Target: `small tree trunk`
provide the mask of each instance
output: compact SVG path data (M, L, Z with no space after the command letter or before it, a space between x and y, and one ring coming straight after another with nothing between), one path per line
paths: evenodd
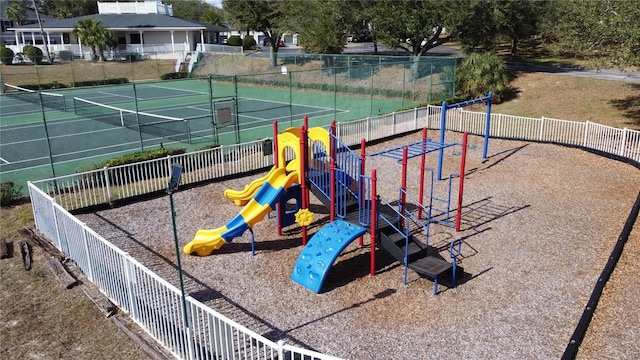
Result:
M277 42L272 41L272 43L270 47L270 62L269 67L271 68L275 68L277 65L278 46Z

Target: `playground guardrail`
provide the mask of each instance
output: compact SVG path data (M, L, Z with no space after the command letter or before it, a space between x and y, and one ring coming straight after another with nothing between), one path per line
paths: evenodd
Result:
M252 331L208 307L190 296L185 297L188 307L186 323L182 309L181 290L166 281L125 252L108 241L76 218L40 189L30 183L29 188L37 228L73 260L91 282L95 283L103 293L138 325L178 359L206 359L213 358L236 359L295 359L299 358L325 360L333 360L338 358L286 344L281 341L276 343Z
M183 184L191 184L244 173L273 165L273 156L264 151L265 140L251 142L148 161L37 181L28 184L36 227L62 251L74 260L91 281L95 282L109 298L131 316L133 320L178 358L195 359L221 351L233 352L235 358L286 358L335 359L334 357L282 344L276 344L225 318L189 297L191 323L207 326L187 328L182 325L179 290L142 265L75 218L69 211L165 190L172 163L182 163L184 169ZM501 138L545 142L578 146L640 162L640 131L614 128L591 122L580 122L543 118L539 119L499 114L491 114L490 136ZM349 146L359 144L363 137L368 141L377 140L426 127L430 129L440 129L440 106L421 108L338 124L337 133L342 142ZM486 113L458 109L448 109L446 130L465 131L475 135L484 135Z

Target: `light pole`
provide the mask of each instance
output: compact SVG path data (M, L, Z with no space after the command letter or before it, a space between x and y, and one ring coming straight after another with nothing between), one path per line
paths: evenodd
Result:
M173 229L174 239L176 252L180 283L183 312L183 316L185 327L189 327L185 293L184 289L184 285L179 246L178 241L176 222L176 214L174 208L173 194L178 188L180 182L182 171L182 166L178 164L172 164L171 175L168 185L167 193L169 194Z

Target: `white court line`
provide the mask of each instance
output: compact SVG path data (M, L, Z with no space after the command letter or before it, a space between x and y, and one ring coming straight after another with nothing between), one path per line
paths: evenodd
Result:
M11 164L12 163L6 160L1 157L0 156L0 161L1 161L7 164Z
M96 92L102 94L109 96L114 96L123 97L129 99L134 99L136 98L131 96L125 95L123 95L109 92L101 91ZM145 100L143 99L138 97L137 99L140 100Z
M248 101L265 102L269 103L280 104L288 106L290 105L292 106L305 107L309 107L318 109L329 110L333 111L333 108L327 107L322 107L314 105L309 105L294 103L289 104L289 103L277 101L260 99L250 98L241 97L237 100L242 101Z
M264 122L265 120L269 120L271 119L266 119L262 117L257 117L246 115L239 114L238 117L241 118L245 118L257 120L263 120L261 121L252 121L244 123L245 124L250 124L256 122ZM308 116L314 114L324 113L326 110L316 110L318 111L310 112L306 112L304 115L300 114L291 115L292 117L299 116ZM340 111L336 111L336 113L345 113L349 111L342 110ZM333 114L333 109L327 109L327 110L331 110L331 113L323 114L324 115L329 115ZM277 118L285 118L285 116L281 116ZM286 118L290 117L286 114Z
M62 164L76 162L80 160L85 160L94 158L98 158L106 156L113 157L111 156L122 154L131 153L132 149L126 149L119 151L111 152L102 154L79 158L59 162L55 162L55 164ZM51 166L48 162L47 164L39 165L23 168L6 171L2 172L4 174L39 168L46 166ZM98 148L93 148L93 150L98 149L106 149L118 146L124 145L139 144L139 141L133 141L135 142L122 143L111 146L100 147ZM14 164L37 160L41 160L45 159L48 161L50 157L41 157L15 162ZM166 142L162 142L166 145L169 145L181 142L175 141L170 141ZM147 142L159 139L162 139L162 137L155 137L157 138L146 139L143 141ZM74 154L78 152L74 152L72 153L57 154L54 156L63 156L69 154ZM79 152L87 152L85 150Z
M173 88L169 87L162 86L156 85L150 85L147 87L157 88L162 89L175 91L180 92L187 92L194 93L202 95L207 95L210 93L206 92L198 91L194 90L178 89Z

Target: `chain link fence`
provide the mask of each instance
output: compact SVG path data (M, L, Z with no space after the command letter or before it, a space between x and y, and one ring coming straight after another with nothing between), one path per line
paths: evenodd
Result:
M268 58L230 54L208 54L195 65L194 74L198 76L213 76L218 79L236 76L239 82L274 88L288 88L292 90L311 92L328 92L336 94L345 94L398 99L414 102L428 102L441 100L452 97L455 91L456 59L443 57L429 57L354 55L290 54L278 56L278 67L271 67Z

